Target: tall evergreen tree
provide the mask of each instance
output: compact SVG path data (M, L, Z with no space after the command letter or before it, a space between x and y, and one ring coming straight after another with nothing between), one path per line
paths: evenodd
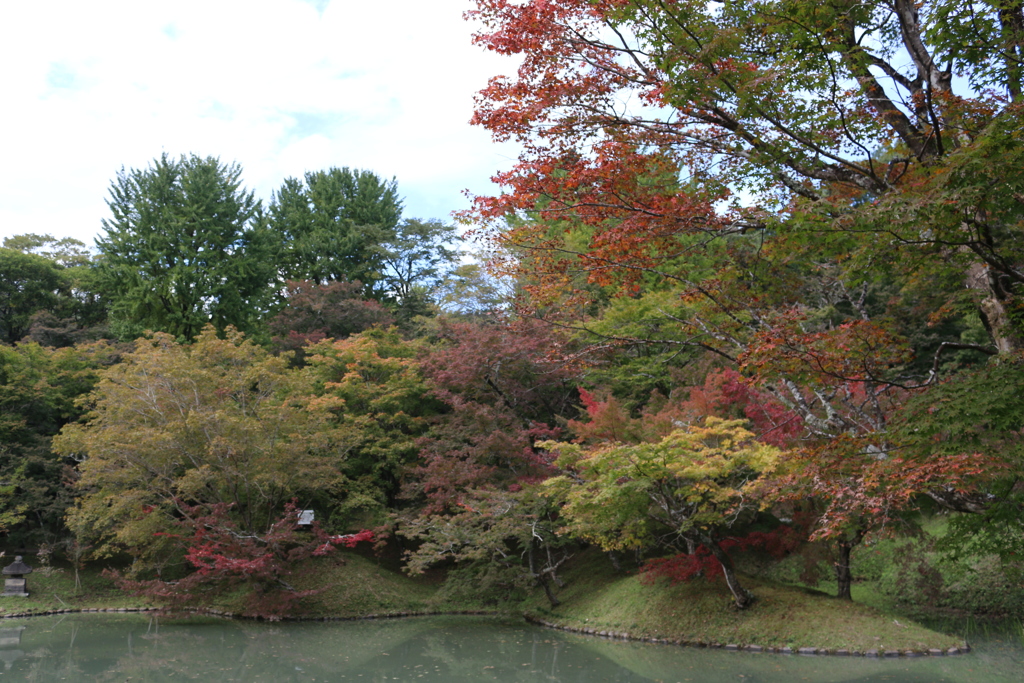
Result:
M270 240L259 220L261 203L240 185L241 167L236 164L223 165L217 158L189 155L174 159L163 153L147 170L121 170L112 184L108 204L113 215L102 223L107 235L96 242L102 256L103 287L111 303L111 327L120 337L132 337L147 329L167 332L180 338L191 339L209 322L221 330L230 325L249 332L265 311L275 277Z
M395 180L385 181L371 171L333 167L327 170L306 173L303 179L287 178L272 199L269 209L269 224L281 241L280 276L290 280L312 280L319 285L331 281L360 281L373 293L380 278L383 267L379 245L392 237L401 217L402 207Z

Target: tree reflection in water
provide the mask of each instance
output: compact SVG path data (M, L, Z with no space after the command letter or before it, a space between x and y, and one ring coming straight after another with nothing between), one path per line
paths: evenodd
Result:
M144 615L67 615L8 621L9 637L0 629L0 659L5 664L0 680L37 681L131 681L135 683L205 680L250 682L391 681L462 683L492 682L507 683L633 683L701 681L881 681L1018 681L1024 655L1019 639L991 639L976 644L975 653L961 657L890 659L803 657L706 650L608 640L542 629L509 619L456 616L318 623L260 623L211 619L172 621L152 619Z

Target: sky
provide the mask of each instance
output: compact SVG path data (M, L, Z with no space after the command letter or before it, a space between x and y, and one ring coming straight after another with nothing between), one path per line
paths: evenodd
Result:
M493 76L514 71L514 63L471 44L472 25L461 17L471 0L91 0L11 1L3 4L0 45L3 140L0 157L0 238L30 232L78 239L90 245L101 232L110 183L121 168L146 168L160 154L213 156L241 165L243 184L266 202L287 177L336 166L370 170L387 179L394 177L405 200L405 217L449 219L452 212L469 206L463 190L478 194L495 192L489 176L512 165L516 150L493 142L485 130L469 125L474 95Z

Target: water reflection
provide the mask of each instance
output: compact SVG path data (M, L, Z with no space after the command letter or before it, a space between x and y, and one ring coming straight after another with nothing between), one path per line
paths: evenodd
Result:
M286 624L216 621L197 623L158 621L142 615L62 615L0 624L0 681L102 681L163 682L187 680L305 682L309 681L376 682L388 681L443 682L664 683L735 681L930 681L1019 681L1024 659L1019 641L993 639L976 645L976 653L962 657L886 660L859 658L805 657L704 650L603 640L536 628L517 621L469 617L449 617L353 622Z
M10 671L16 661L26 655L21 648L21 636L26 626L17 626L12 628L0 628L0 661L3 662L5 671Z

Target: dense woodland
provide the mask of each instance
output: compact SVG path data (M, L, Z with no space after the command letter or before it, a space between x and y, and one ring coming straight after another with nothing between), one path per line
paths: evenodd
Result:
M777 0L737 3L678 0L476 0L477 41L491 51L520 57L515 75L494 78L478 95L474 122L524 150L514 166L494 177L503 192L477 198L456 224L404 217L399 185L365 169L333 168L287 179L266 203L244 188L242 168L210 157L163 155L145 169L124 169L112 180L102 235L94 246L27 233L7 238L0 252L0 523L6 548L48 547L74 562L105 561L120 567L126 586L169 600L195 600L207 587L249 582L291 600L279 579L286 566L365 539L402 550L408 572L444 566L451 581L499 592L535 585L557 603L560 566L583 546L599 546L615 564L628 557L654 579L724 578L739 609L753 601L733 563L743 553L806 557L807 568L828 567L840 597L849 598L858 546L917 533L924 517L949 520L940 550L954 563L993 557L1006 576L1020 580L1024 547L1024 163L1024 10L1017 0ZM302 508L316 511L316 528L295 529Z

